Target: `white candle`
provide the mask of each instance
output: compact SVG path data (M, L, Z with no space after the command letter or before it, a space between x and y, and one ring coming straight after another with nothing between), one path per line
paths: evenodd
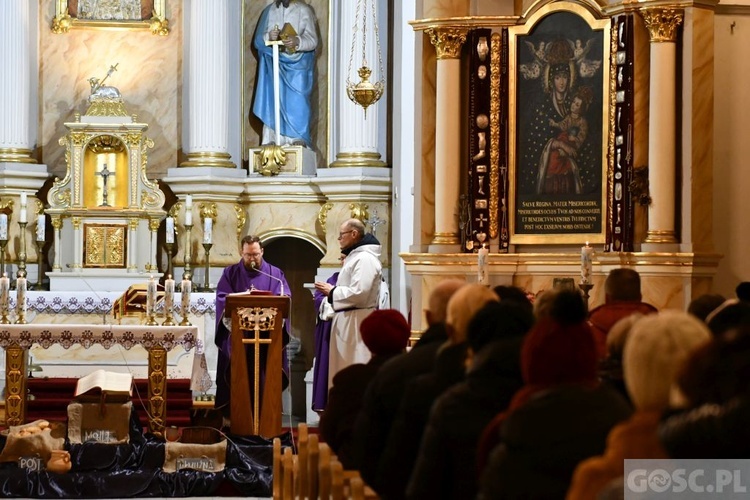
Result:
M175 234L174 229L174 217L167 217L165 222L166 226L166 243L174 243Z
M186 196L185 209L185 225L192 225L192 198L191 194Z
M593 253L594 251L592 247L586 242L585 246L581 247L581 282L585 284L589 284L591 279L592 269Z
M45 241L45 228L46 222L44 213L37 216L36 237L36 241L41 242Z
M191 280L183 279L181 282L181 312L183 317L187 318L189 312L190 306Z
M7 214L3 213L0 213L0 240L7 240L8 238L8 218Z
M19 222L23 223L27 223L27 194L23 191L20 196L20 205Z
M212 218L208 217L204 219L204 228L203 243L208 244L212 244Z
M146 300L147 298L146 307L146 312L149 317L154 313L154 308L156 296L156 282L152 275L148 281L147 288L147 293Z
M0 312L4 315L8 314L9 297L10 287L10 281L5 272L1 278L0 276Z
M478 251L478 284L488 284L489 280L487 261L489 251L486 247L482 246Z
M16 298L17 302L17 314L19 318L25 316L26 310L26 302L27 280L23 277L19 277L17 280L17 288L16 290L17 294Z
M165 294L164 298L165 308L165 312L168 316L172 313L174 305L175 281L170 275L165 281Z

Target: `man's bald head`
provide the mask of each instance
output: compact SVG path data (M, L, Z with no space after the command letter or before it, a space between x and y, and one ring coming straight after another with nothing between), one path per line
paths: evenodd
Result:
M428 304L428 308L425 312L428 325L434 325L445 322L447 311L447 305L452 295L459 289L467 283L458 279L449 279L440 282L433 290L430 295Z

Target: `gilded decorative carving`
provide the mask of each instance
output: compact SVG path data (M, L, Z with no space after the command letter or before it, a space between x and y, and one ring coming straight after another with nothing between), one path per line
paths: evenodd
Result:
M85 143L87 139L87 134L83 132L71 132L69 135L72 145L76 147L82 147ZM64 145L65 138L64 137L60 139L61 145Z
M102 100L91 103L85 114L91 116L129 116L129 115L122 101L112 100Z
M139 223L139 219L137 218L130 218L128 221L128 226L130 231L136 231L138 227Z
M51 31L55 34L63 34L68 32L72 26L73 20L70 15L66 13L58 15L53 19L51 27Z
M360 221L364 221L370 218L368 210L369 207L368 204L362 203L352 203L348 206L351 211L351 218L359 219Z
M149 219L149 228L151 232L155 232L158 231L161 221L162 220L158 219L152 218L153 219Z
M467 37L468 29L466 28L446 27L448 28L429 28L424 31L429 35L431 43L435 46L438 59L460 59L462 45L465 43Z
M152 34L161 36L165 36L169 34L169 21L165 17L154 15L149 22L150 30Z
M93 153L102 153L121 152L125 151L125 146L119 138L113 135L103 134L92 138L89 142L88 147Z
M81 224L81 218L79 217L72 217L71 222L72 220L72 227L73 225L74 230L80 230Z
M154 346L148 349L149 355L149 392L148 396L149 400L150 412L149 429L156 435L162 435L165 426L166 406L167 360L167 352L165 348L160 346Z
M200 218L202 219L211 218L214 222L216 219L218 214L217 211L217 207L216 203L211 203L201 203L197 206L199 206L199 210Z
M650 42L677 42L677 29L683 20L683 13L682 9L668 8L644 8L639 11L650 34Z
M615 160L616 111L617 78L616 80L617 64L616 62L617 54L618 30L611 30L610 48L611 60L610 68L609 91L610 106L609 121L608 148L609 155L607 173L607 200L613 199ZM613 218L613 204L611 201L607 203L607 216L608 226L612 224Z
M155 208L160 208L163 204L157 194L153 192L143 192L142 195L140 205L142 209Z
M110 225L88 224L85 226L84 243L84 257L85 267L108 268L120 268L125 267L125 251L126 237L124 225Z
M179 214L182 208L182 202L177 201L169 210L168 213L169 218L170 217L177 218L177 214Z
M490 238L497 238L498 234L499 177L500 159L500 110L501 106L500 97L500 76L501 50L502 46L500 33L494 33L491 38L490 73L490 135L491 139L490 158L490 168L489 179L490 183L489 214L489 232Z
M333 207L333 203L328 202L323 205L320 209L318 215L318 220L324 233L326 232L327 217L329 212Z
M241 234L246 222L246 215L244 210L242 206L235 204L234 209L236 214L237 224L236 228L238 236Z
M51 220L52 225L54 229L58 231L62 228L63 222L61 217L52 217Z
M6 425L20 425L24 423L25 413L26 390L25 365L25 350L17 344L13 344L5 349L6 361L6 405L5 409Z

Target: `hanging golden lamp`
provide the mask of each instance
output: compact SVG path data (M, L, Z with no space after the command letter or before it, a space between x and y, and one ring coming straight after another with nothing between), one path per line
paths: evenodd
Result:
M367 14L367 0L359 0L357 4L348 71L346 88L349 99L363 108L366 117L366 111L369 106L376 103L382 96L385 89L385 79L380 46L379 33L375 8L375 0L372 0L371 12L376 43L376 51L379 63L379 80L375 82L369 81L373 71L368 65L366 56L368 23ZM357 44L361 24L362 58L362 65L357 72L360 78L359 82L355 84L351 79L352 75L353 60Z

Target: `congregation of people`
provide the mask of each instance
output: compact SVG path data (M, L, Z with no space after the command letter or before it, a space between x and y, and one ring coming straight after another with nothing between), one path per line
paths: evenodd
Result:
M713 293L693 299L686 311L660 310L642 300L640 276L635 270L613 269L605 281L605 303L588 311L580 291L561 288L532 296L513 286L488 287L452 279L443 280L432 290L425 313L428 327L407 351L410 329L406 318L395 309L374 309L360 322L358 337L370 353L369 361L359 361L325 375L331 382L325 397L316 397L315 408L321 415L319 432L346 469L357 469L367 484L383 499L623 498L624 459L691 458L745 458L750 434L745 423L750 415L750 283L740 283L732 300ZM330 329L319 328L316 351L331 338Z

